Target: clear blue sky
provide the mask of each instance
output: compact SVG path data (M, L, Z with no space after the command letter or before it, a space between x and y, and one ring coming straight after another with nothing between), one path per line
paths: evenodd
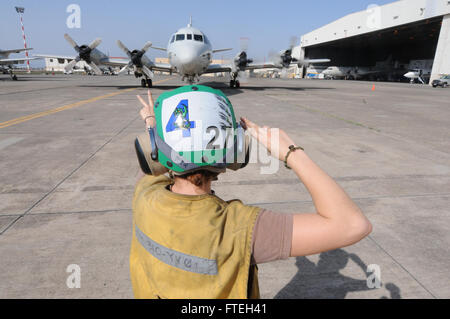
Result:
M130 0L126 1L102 0L40 0L1 0L0 5L0 48L23 48L19 19L14 7L19 6L25 7L24 21L28 47L34 47L33 53L71 55L76 54L63 37L64 33L68 33L80 44L88 43L98 36L104 40L98 49L113 56L125 56L115 43L120 38L130 49L141 48L146 41L152 41L155 45L165 47L171 34L188 23L190 14L193 16L193 25L207 34L215 49L233 47L234 51L216 54L216 58L231 58L239 51L239 38L244 37L250 38L248 54L258 60L265 59L271 50L280 50L288 46L292 36L300 36L350 13L366 9L369 4L383 5L394 0L287 0L283 1L223 0L218 1L210 0L160 1ZM66 11L67 6L73 2L81 7L81 29L69 29L66 25L66 20L69 15ZM157 56L165 56L164 52L151 50L147 54L153 58Z

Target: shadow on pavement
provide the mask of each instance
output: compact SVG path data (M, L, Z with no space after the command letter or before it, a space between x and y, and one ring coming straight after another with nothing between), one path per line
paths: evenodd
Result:
M284 85L276 86L269 86L265 85L257 86L246 86L246 84L242 84L240 88L230 88L228 83L223 82L213 81L211 82L202 82L198 84L202 85L209 86L216 89L220 89L225 94L228 96L245 93L246 92L256 92L275 89L296 91L317 90L333 90L336 88L324 87L308 87L302 86L299 83L298 86L282 86Z
M227 83L214 81L212 82L201 82L197 84L207 86L217 89L221 90L225 95L230 96L240 94L247 92L257 92L267 90L271 90L275 89L296 91L319 90L333 90L336 88L324 87L315 87L293 86L244 86L244 85L240 88L230 88ZM95 84L77 85L80 87L89 87L114 88L121 89L136 88L140 88L140 84L136 83L137 84L123 85L109 85ZM153 89L169 90L173 90L186 85L185 83L181 82L178 84L168 84L162 83L153 85Z
M366 271L367 267L363 261L355 254L350 254L341 249L320 254L318 263L316 264L305 257L297 257L296 265L298 268L298 272L287 285L278 292L274 299L344 299L348 293L373 290L367 286L367 280L354 279L341 274L340 270L344 269L350 259L360 267L362 272L367 275ZM380 299L401 299L400 289L393 283L381 284L389 292L389 296L384 296Z

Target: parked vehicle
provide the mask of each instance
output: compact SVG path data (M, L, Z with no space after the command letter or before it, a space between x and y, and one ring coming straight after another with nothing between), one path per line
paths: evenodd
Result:
M437 87L441 87L445 88L449 86L450 84L450 75L444 75L439 79L435 80L432 82L432 86L435 88Z

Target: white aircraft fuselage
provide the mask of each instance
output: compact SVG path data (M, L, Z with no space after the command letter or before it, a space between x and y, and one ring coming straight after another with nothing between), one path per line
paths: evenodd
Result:
M353 67L331 66L322 72L325 76L335 78L352 78L357 79L372 73L376 73L377 72L369 69L370 68L362 67Z
M189 26L180 29L171 36L167 47L167 51L169 63L182 77L192 80L205 72L212 61L212 47L207 37L199 30L189 25Z
M429 78L431 74L431 69L414 69L412 70L403 75L410 80L410 83L414 83L416 79L417 80L423 84L425 84L425 80L429 79Z

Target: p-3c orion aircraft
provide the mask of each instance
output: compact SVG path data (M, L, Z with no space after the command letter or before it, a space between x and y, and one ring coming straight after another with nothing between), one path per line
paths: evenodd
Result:
M85 60L97 74L101 74L98 64L122 68L119 73L124 73L129 69L133 69L135 77L145 77L140 81L143 87L152 87L153 70L179 74L183 80L191 84L198 81L201 74L226 72L230 74L230 87L241 87L238 78L239 72L250 70L272 68L284 69L296 65L302 66L317 63L331 62L329 59L317 59L313 60L296 58L292 56L293 43L289 49L280 51L267 63L255 63L247 57L246 50L242 50L238 53L230 64L212 64L212 54L233 49L224 49L214 50L207 36L199 30L193 27L191 22L185 27L180 29L172 35L166 48L154 47L151 42L147 42L141 50L130 51L119 39L117 45L127 54L129 60L119 59L111 59L96 48L102 40L96 39L91 44L79 46L66 33L65 37L78 53L78 57L63 57L43 55L34 55L42 57L64 58L72 61L64 68L69 72L79 60ZM166 51L168 56L168 64L152 62L145 54L149 48Z

